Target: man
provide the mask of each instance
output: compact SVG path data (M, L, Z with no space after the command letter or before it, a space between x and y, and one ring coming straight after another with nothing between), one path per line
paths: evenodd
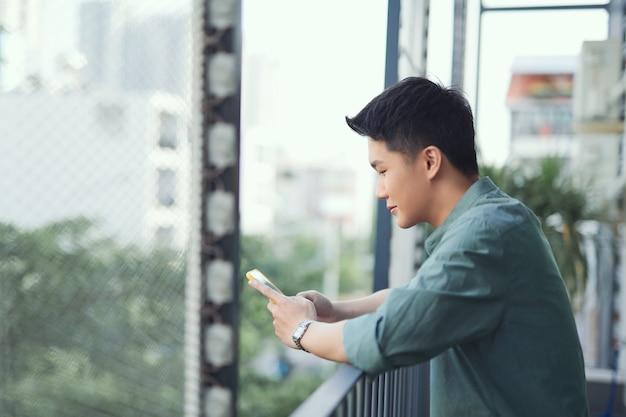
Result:
M409 228L424 221L435 228L424 244L428 257L408 285L378 292L357 301L333 301L314 291L304 292L295 297L285 297L262 285L251 283L254 288L274 300L267 305L273 316L276 335L288 346L303 349L323 358L339 362L348 362L374 376L388 370L431 360L431 416L588 416L583 358L567 292L538 219L525 205L503 193L487 178L479 178L474 139L473 115L469 104L460 92L436 84L424 78L410 77L389 88L375 98L353 118L346 118L348 125L360 135L367 136L370 164L378 174L376 196L383 200L401 228Z

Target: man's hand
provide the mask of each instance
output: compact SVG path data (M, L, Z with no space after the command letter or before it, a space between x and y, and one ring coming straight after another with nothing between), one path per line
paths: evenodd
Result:
M254 280L249 280L249 285L269 299L270 301L267 306L274 319L273 323L276 336L287 346L293 348L297 348L292 339L292 334L300 322L307 320L317 320L318 316L316 312L316 308L312 301L301 296L289 297L275 291L263 284Z
M323 322L332 323L337 321L337 314L335 310L333 302L325 296L317 291L305 291L297 294L297 295L305 298L311 301L315 308L317 314L318 320Z

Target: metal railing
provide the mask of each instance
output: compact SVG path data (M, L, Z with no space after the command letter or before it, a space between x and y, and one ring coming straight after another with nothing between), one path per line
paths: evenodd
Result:
M424 364L390 371L371 379L362 371L350 365L344 365L293 412L290 417L385 417L406 416L429 417L428 386L428 364Z

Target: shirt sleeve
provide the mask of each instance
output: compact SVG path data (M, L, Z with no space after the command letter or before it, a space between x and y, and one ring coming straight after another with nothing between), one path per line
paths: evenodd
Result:
M406 286L395 288L390 291L386 300L376 312L349 320L344 327L343 342L347 357L350 362L370 375L376 375L390 369L426 361L454 345L465 343L486 335L494 330L500 321L504 310L506 293L509 287L507 265L503 257L503 240L481 219L470 222L463 222L447 232L429 259L423 264L415 278Z

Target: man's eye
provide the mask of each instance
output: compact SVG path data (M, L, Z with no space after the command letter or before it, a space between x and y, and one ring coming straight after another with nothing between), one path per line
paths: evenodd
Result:
M381 171L380 170L379 175L385 176L385 175L387 171L385 170Z

